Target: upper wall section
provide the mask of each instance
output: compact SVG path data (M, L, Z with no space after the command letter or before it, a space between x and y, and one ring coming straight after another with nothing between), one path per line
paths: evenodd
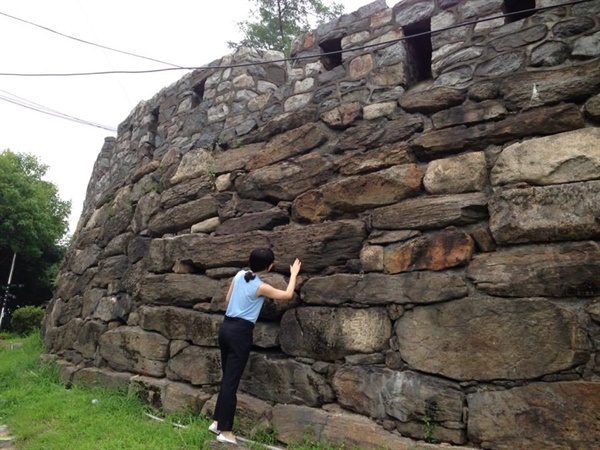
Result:
M332 130L345 129L361 119L371 120L403 111L432 112L436 104L424 104L415 93L429 91L433 88L479 86L469 92L477 101L503 96L508 107L517 110L541 104L557 103L567 98L558 97L551 81L544 85L542 72L577 66L600 55L598 20L599 0L556 8L562 0L405 0L388 9L384 0L378 0L297 38L293 44L292 59L286 60L281 53L243 48L183 77L180 81L162 90L151 99L140 103L119 127L117 139L107 138L94 168L78 231L96 209L112 197L118 188L133 182L156 168L156 164L166 165L194 148L226 149L269 140L272 136L307 123L323 121ZM496 80L519 73L525 73L517 82L510 76L511 93L498 92L498 83L487 85L486 80ZM589 85L579 86L567 86L573 97L592 90ZM534 15L530 8L539 8Z

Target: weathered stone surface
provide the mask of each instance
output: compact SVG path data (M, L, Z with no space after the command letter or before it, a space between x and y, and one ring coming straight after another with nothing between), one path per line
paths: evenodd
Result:
M73 377L73 383L82 386L100 386L106 388L128 388L132 374L125 372L116 372L112 370L102 369L94 367L89 367L78 370Z
M71 320L80 317L82 312L82 304L83 300L81 296L75 296L66 301L61 298L56 299L50 314L50 322L52 326L60 326L66 324Z
M510 300L490 298L468 298L445 303L419 307L405 313L395 324L395 332L402 357L414 370L460 380L530 379L567 369L586 362L589 357L589 343L586 335L581 329L573 312L544 300L530 299Z
M584 110L587 117L597 122L600 122L600 94L590 98L584 105Z
M278 322L262 322L258 321L255 325L253 332L253 345L265 349L279 347L279 337L280 327Z
M168 306L166 307L154 307L144 306L138 309L139 319L139 326L146 331L156 331L170 340L185 340L201 346L218 346L218 331L223 319L221 315L207 314L188 309Z
M306 357L329 361L356 353L372 353L387 348L388 340L391 336L391 322L383 308L358 309L319 307L299 307L286 312L282 318L281 325L280 341L282 350L289 355Z
M272 139L249 160L245 165L246 169L250 171L303 154L320 145L327 141L327 137L315 124L306 124L304 126L277 136Z
M160 235L171 232L179 231L190 227L196 223L217 215L217 207L216 203L212 197L207 196L200 199L196 200L180 205L175 206L166 211L162 211L151 217L148 223L148 228L154 235Z
M59 327L50 327L46 329L46 333L44 337L44 344L47 349L52 350L56 352L60 350L69 349L73 348L84 322L81 318L76 318Z
M501 102L493 100L488 100L478 103L470 103L450 108L436 113L432 115L432 120L435 128L439 129L451 126L466 124L470 124L487 121L493 119L501 118L506 115L506 109Z
M148 274L138 286L135 295L136 299L144 304L163 305L193 306L196 302L205 302L210 301L215 294L218 287L218 281L205 276L194 274L180 274L168 273L159 275Z
M493 185L508 185L516 183L525 183L536 186L600 179L600 128L584 128L582 129L545 137L532 139L512 145L504 149L496 161L492 169L490 178Z
M261 199L292 200L297 196L310 189L318 186L328 181L332 174L332 166L325 158L316 154L307 154L291 160L260 168L240 177L236 178L234 183L237 190L241 196L261 200Z
M576 57L585 57L589 58L599 56L600 52L599 48L600 46L600 32L591 35L578 38L575 42L573 46L572 55Z
M423 184L427 192L434 195L445 194L456 194L481 191L486 187L488 175L485 154L482 152L473 152L447 158L435 160L429 163L423 179Z
M542 40L548 32L548 27L544 24L538 24L501 37L499 37L490 41L490 45L499 52L502 52L530 44Z
M424 417L436 422L462 422L464 397L459 384L410 371L400 372L384 368L353 366L355 367L342 367L336 370L332 380L332 384L337 398L340 405L355 412L374 418L385 419L390 416L403 422Z
M474 242L471 236L466 232L448 228L448 229L429 235L420 236L406 242L387 246L384 250L384 272L392 274L425 269L437 271L465 265L470 261L474 252Z
M81 275L89 268L98 264L99 258L102 251L99 247L95 245L91 245L82 250L76 250L74 257L70 265L70 269L77 275Z
M279 440L289 445L302 443L306 439L313 441L332 444L357 446L362 449L369 450L378 450L382 448L393 448L397 450L465 450L465 447L457 447L446 445L427 444L402 437L395 433L389 432L378 426L369 418L339 409L328 411L297 405L276 405L272 412L272 423L276 431Z
M162 378L165 374L166 363L168 356L168 339L158 333L148 332L136 327L123 326L105 333L100 338L99 343L101 355L114 370L125 371Z
M105 322L109 322L113 320L118 320L125 321L133 306L131 298L128 294L118 294L120 295L106 296L101 298L96 305L91 317L95 319L99 319Z
M396 143L384 145L383 146L365 151L347 152L337 163L338 171L343 175L354 175L367 172L372 172L396 165L400 165L415 162L415 158L409 150L407 145L401 141Z
M326 112L321 115L321 120L332 128L346 128L360 118L362 113L360 102L353 102L349 103L345 103Z
M312 370L310 366L290 359L284 355L252 354L249 359L245 373L240 384L240 390L267 401L286 404L302 404L315 407L332 402L334 398L334 394L325 377Z
M600 296L600 283L597 275L600 271L600 248L596 242L588 241L548 245L541 248L532 245L500 250L493 253L476 255L468 266L467 275L478 289L492 295L507 297L556 297L560 298Z
M420 190L423 173L415 164L406 164L393 167L376 172L360 176L347 178L329 183L318 189L309 191L301 195L293 202L292 218L300 222L317 222L336 217L346 212L358 212L377 206L391 204L410 197L416 196Z
M563 42L548 42L539 46L532 51L531 58L531 65L535 67L549 67L561 64L569 57L570 50L568 45Z
M531 105L532 90L535 83L538 94L539 102L546 105L569 101L588 96L590 92L597 92L600 88L600 73L597 69L597 62L584 64L546 71L526 72L506 77L496 81L500 93L510 107L521 108ZM557 131L547 134L553 134Z
M162 191L160 197L160 207L151 213L151 216L161 211L199 199L203 198L214 191L214 177L210 168L211 173L207 176L186 180ZM158 189L165 189L161 185Z
M582 16L564 20L556 24L552 27L552 31L555 37L560 38L566 38L578 35L590 30L594 28L595 24L593 19L590 17Z
M583 117L577 106L572 104L567 104L551 107L534 109L510 116L500 121L481 124L470 127L460 126L429 132L415 138L411 141L411 145L419 159L432 159L467 148L472 149L482 149L488 145L538 135L544 136L578 129L584 127Z
M210 151L203 149L194 149L184 154L175 174L170 180L170 184L174 185L190 179L195 179L203 177L208 177L211 170L214 165L214 159Z
M495 239L499 244L574 240L596 238L600 235L600 223L597 218L600 210L600 180L587 182L504 190L496 192L490 199L489 207L490 215L490 228Z
M165 388L163 392L162 405L166 412L175 413L186 413L199 414L207 400L210 399L211 395L197 388L185 383L174 382L170 382Z
M399 98L399 103L402 108L409 112L416 112L429 113L442 110L461 104L466 97L466 90L448 87L439 87L422 91L416 90L407 92Z
M97 346L100 337L107 329L107 324L93 320L84 322L78 334L77 339L73 345L73 348L81 353L84 358L93 359L95 356Z
M378 274L374 273L362 275L338 274L326 277L312 277L304 283L301 290L301 296L305 303L315 305L341 305L345 303L357 303L365 305L383 305L391 303L406 304L423 304L444 301L467 296L467 288L463 277L460 273L446 272L432 272L424 271L394 275Z
M167 377L172 380L184 380L189 382L194 385L202 385L215 384L220 382L222 374L220 356L220 349L206 348L193 345L189 345L170 357L166 371Z
M600 383L594 382L533 383L522 387L499 391L481 391L468 395L469 417L468 426L469 438L476 443L493 442L493 448L506 450L518 448L525 448L533 450L556 450L568 448L589 449L597 448L600 437L600 418L599 413Z
M472 193L409 199L393 205L378 208L372 211L372 223L375 228L386 229L430 229L441 228L451 225L462 225L476 222L487 217L487 200L485 195L481 193Z
M237 148L228 149L217 154L215 158L214 168L215 174L220 174L237 170L243 169L247 163L249 161L264 147L265 143L256 143L247 145Z
M199 268L228 267L242 267L246 265L248 256L255 247L272 247L276 257L274 271L285 272L289 271L290 257L289 243L294 242L294 253L302 262L302 270L309 273L316 272L330 266L345 264L346 260L358 258L363 239L367 235L364 221L354 221L341 221L298 227L291 227L267 233L263 232L251 232L244 235L232 235L208 237L195 234L182 235L175 238L153 240L150 250L149 261L151 269L156 271L169 270L176 260L188 260Z
M299 110L282 113L272 118L268 121L251 136L247 138L248 140L252 139L252 142L263 141L267 141L273 136L299 127L307 123L316 121L317 116L317 112L316 108L310 107L306 107Z
M416 132L423 129L423 119L415 114L403 114L398 119L382 122L376 127L368 124L364 124L349 128L341 135L340 140L336 147L339 150L344 151L354 149L367 149L379 147L387 144L401 142Z
M263 212L251 213L245 214L238 218L233 218L225 221L218 226L215 231L215 235L236 234L241 234L255 230L271 230L275 227L289 223L289 216L288 212L280 208L275 207Z

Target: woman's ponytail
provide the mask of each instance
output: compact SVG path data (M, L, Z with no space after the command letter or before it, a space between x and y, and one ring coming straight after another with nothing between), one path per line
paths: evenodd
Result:
M246 271L245 275L244 276L245 281L248 282L254 279L255 279L256 275L251 271Z

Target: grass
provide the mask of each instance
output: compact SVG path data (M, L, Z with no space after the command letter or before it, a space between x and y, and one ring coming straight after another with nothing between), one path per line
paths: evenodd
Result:
M209 443L215 437L206 430L210 422L207 418L185 414L164 415L152 410L150 406L142 402L135 393L94 387L73 386L67 389L61 381L55 364L39 364L39 357L44 348L38 332L28 337L16 339L6 335L0 336L8 342L21 342L24 346L16 348L0 344L0 424L8 425L19 450L162 450L209 449ZM289 446L288 450L337 450L331 447L308 442ZM278 446L274 432L268 431L251 438L267 444ZM154 420L146 416L147 412L165 418L164 422ZM174 426L174 424L184 424L185 428ZM252 445L253 450L263 447Z

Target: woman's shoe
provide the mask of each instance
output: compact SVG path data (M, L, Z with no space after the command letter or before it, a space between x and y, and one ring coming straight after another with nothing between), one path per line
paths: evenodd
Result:
M218 429L217 424L213 422L208 428L209 431L219 436L220 432Z
M217 441L221 442L222 443L226 443L234 445L237 445L237 442L235 438L234 439L230 439L225 437L221 434L220 433L217 437Z

